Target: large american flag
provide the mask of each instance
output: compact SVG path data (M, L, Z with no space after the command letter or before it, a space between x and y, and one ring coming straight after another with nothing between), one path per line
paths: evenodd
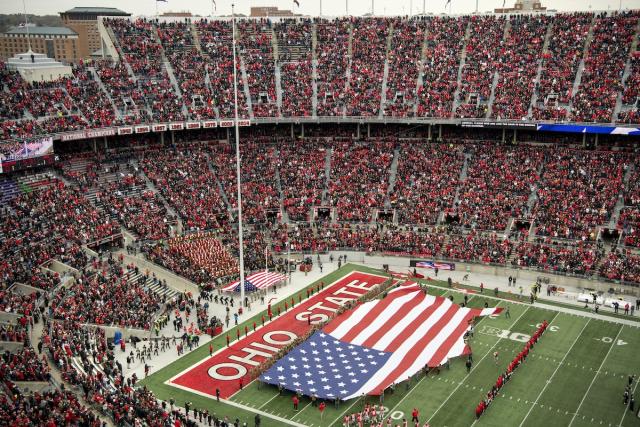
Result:
M278 361L260 377L261 381L272 384L307 395L314 394L320 398L347 400L364 394L377 395L392 384L404 381L418 372L425 366L433 367L442 365L452 358L466 354L468 350L463 337L474 317L499 313L501 308L474 309L461 307L446 298L428 295L416 284L410 283L392 290L384 299L367 302L338 317Z
M245 291L251 292L259 289L263 289L285 280L286 276L280 273L272 272L263 272L255 273L245 278ZM239 280L234 282L233 282L222 288L223 291L232 292L240 292Z

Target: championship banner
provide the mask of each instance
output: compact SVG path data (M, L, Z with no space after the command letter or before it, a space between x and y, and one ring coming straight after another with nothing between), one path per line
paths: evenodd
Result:
M205 121L202 123L202 127L206 129L209 128L216 128L218 125L216 121Z
M150 127L147 125L143 125L139 126L136 126L135 129L135 133L146 133L150 132Z
M131 127L120 127L122 128L118 128L118 135L128 135L133 133L133 128Z
M69 141L83 139L102 137L108 136L112 136L116 134L116 129L112 128L107 129L89 130L67 133L61 135L61 141Z
M417 260L413 259L415 260L410 260L410 267L423 268L431 269L448 270L455 270L455 264L453 263L443 262L429 261Z
M186 128L189 129L200 129L201 125L200 122L187 122L186 124Z
M171 131L172 130L183 130L184 128L184 123L180 122L181 123L171 123L169 126Z
M152 127L153 132L163 132L167 130L167 124L153 124Z
M258 328L239 341L234 341L236 337L235 332L230 337L233 342L211 357L207 357L198 364L190 367L169 380L166 384L202 395L215 397L216 388L220 389L220 396L226 399L239 390L241 380L245 386L251 381L249 371L259 366L263 362L277 354L282 347L289 345L297 338L306 334L314 325L322 323L333 317L339 309L350 301L360 298L372 289L386 281L388 277L358 272L352 272L327 287L316 295L304 301L270 322L266 315L266 326Z

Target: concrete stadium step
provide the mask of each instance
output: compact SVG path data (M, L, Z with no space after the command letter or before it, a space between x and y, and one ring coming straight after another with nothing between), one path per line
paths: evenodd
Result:
M541 54L538 63L536 75L534 82L534 89L527 115L528 119L532 117L533 109L537 102L539 94L538 91L538 85L541 76L545 53L547 55L554 24L552 20L548 25L547 30L545 37Z
M460 104L459 98L460 94L462 75L465 66L467 54L467 45L469 40L471 29L471 20L469 20L465 32L464 40L462 50L460 54L460 61L458 69L457 78L456 89L454 93L453 104L452 109L452 113L455 117L455 112ZM422 63L424 63L424 59L426 47L426 41L425 46L423 50ZM416 114L417 112L417 104L416 106ZM420 93L417 90L416 93ZM419 77L422 79L422 76Z
M147 278L143 284L151 291L160 296L163 296L168 298L172 298L178 295L180 292L168 286L165 288L162 284L158 283L154 283L152 278ZM132 270L125 273L125 277L128 283L137 283L138 281L144 275L140 272L136 273Z
M592 21L591 20L589 31L584 44L582 58L579 65L575 78L573 85L571 94L572 94L567 111L569 115L573 113L573 98L577 93L580 86L581 81L583 72L585 67L585 59L589 51L590 46L592 39L593 41L594 29L597 15L594 14Z

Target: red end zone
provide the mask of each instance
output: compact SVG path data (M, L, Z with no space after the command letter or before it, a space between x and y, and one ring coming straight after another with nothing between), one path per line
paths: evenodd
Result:
M220 389L220 398L227 398L239 390L241 378L244 385L250 383L249 370L258 366L267 359L310 329L309 318L312 324L321 323L334 316L337 309L351 300L356 299L366 293L375 286L384 282L387 278L380 276L357 272L352 272L314 296L242 339L169 380L169 384L197 393L215 397L216 388Z

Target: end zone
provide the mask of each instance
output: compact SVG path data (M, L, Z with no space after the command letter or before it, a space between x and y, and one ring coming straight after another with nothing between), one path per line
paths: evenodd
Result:
M204 396L216 398L216 389L220 389L220 398L227 399L240 390L241 382L243 387L251 383L250 370L257 367L266 360L277 355L282 348L292 343L311 329L313 325L322 323L330 319L341 306L363 295L389 278L385 276L354 271L326 286L323 290L271 321L267 321L264 326L258 327L243 338L222 349L169 379L165 384Z

